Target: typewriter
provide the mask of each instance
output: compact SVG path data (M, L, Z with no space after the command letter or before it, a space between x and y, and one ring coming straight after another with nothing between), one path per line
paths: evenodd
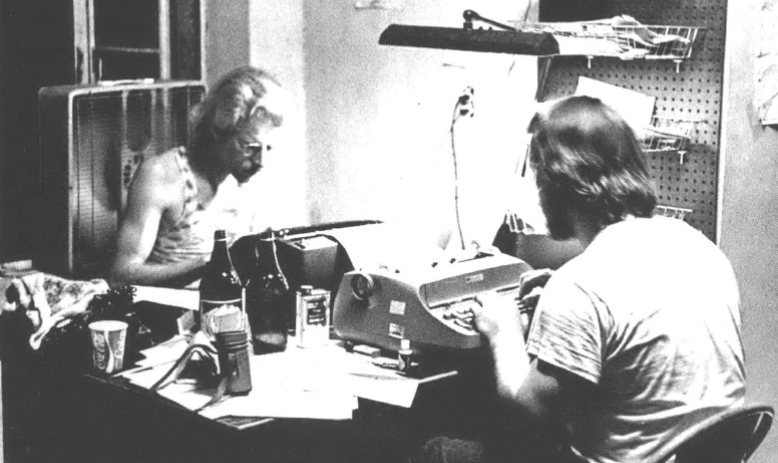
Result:
M338 336L346 340L377 347L389 351L398 351L402 339L409 339L415 352L438 350L472 350L481 346L481 336L473 327L470 310L479 294L493 291L516 302L518 311L519 278L532 267L520 259L496 251L492 253L480 252L470 259L438 262L403 270L350 271L343 275L334 305L333 316L333 328Z

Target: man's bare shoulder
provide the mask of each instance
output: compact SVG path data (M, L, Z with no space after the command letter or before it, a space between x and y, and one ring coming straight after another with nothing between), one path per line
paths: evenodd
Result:
M183 179L176 157L179 156L177 150L171 150L155 156L147 156L140 164L133 178L131 189L141 196L162 206L177 202L180 195Z

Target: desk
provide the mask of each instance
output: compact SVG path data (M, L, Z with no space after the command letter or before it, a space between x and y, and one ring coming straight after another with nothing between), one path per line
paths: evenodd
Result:
M473 378L485 378L490 376L469 373L421 385L412 407L407 409L361 399L352 420L336 421L292 419L265 419L243 429L199 416L149 391L129 385L117 378L107 378L65 369L58 365L37 361L26 356L5 352L3 364L5 387L5 410L9 416L5 431L13 427L12 448L6 447L9 462L85 461L132 462L268 461L273 462L402 462L405 454L428 437L441 434L465 436L477 434L486 409L479 398L485 385ZM464 370L481 370L479 365L464 366ZM3 344L10 340L4 336Z
M261 420L244 429L209 420L162 401L152 393L134 388L128 388L98 377L82 377L80 397L84 409L90 412L83 419L89 421L94 433L100 436L101 448L89 448L89 438L80 445L69 445L63 455L75 451L83 461L90 461L101 454L118 456L107 461L174 461L185 457L187 461L223 461L226 454L234 461L402 462L405 454L423 440L433 435L459 433L463 428L461 421L468 419L466 395L457 380L428 384L421 389L412 408L404 409L366 400L360 400L360 405L351 421L334 421L291 419L269 419ZM89 449L89 453L80 453L84 449Z

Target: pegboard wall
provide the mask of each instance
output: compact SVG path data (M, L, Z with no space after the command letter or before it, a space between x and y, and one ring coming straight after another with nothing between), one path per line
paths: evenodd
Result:
M599 57L557 56L547 60L547 73L541 84L540 97L543 101L575 93L579 76L584 76L656 97L655 116L701 120L694 127L683 159L676 151L647 152L650 173L655 182L660 205L693 210L683 219L712 240L716 239L716 215L723 70L727 1L720 0L542 0L540 8L540 22L577 21L607 18L623 14L631 16L645 25L701 27L702 33L695 43L691 57L677 65L671 60L623 60L611 57Z

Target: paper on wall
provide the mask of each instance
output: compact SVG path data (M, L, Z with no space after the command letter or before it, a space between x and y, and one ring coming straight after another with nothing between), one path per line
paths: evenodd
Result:
M642 93L585 77L580 75L575 94L589 96L597 98L620 114L631 127L636 134L642 133L646 127L650 126L656 100L656 97L649 96Z

